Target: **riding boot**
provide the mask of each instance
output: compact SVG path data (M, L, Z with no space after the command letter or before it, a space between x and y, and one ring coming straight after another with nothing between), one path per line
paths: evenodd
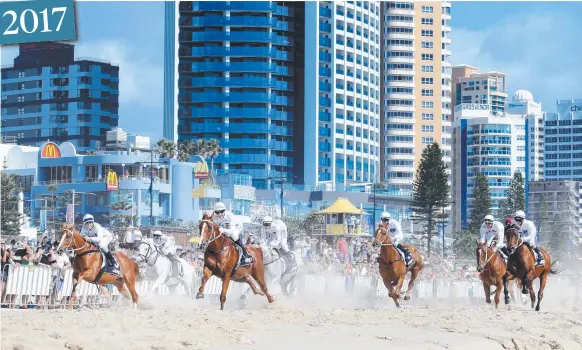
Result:
M107 260L107 264L111 266L115 266L115 261L111 252L112 251L108 251L104 253Z
M537 255L537 259L536 264L537 266L541 266L545 263L543 255L541 252L540 247L539 247L534 248L534 249Z
M247 264L249 264L252 262L252 258L249 255L243 243L242 236L242 234L236 242L241 248L242 249L243 257L243 262Z
M414 262L414 261L410 252L407 248L400 244L398 244L397 247L399 249L403 252L404 252L406 265L409 266L410 266L410 264Z

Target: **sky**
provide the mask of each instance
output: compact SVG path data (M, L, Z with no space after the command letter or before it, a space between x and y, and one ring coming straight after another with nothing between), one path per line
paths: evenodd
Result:
M510 96L518 89L528 89L547 112L555 112L556 100L582 98L582 25L579 15L582 11L582 2L452 2L452 47L452 64L466 64L477 67L482 71L497 71L507 74L507 90ZM164 2L91 2L76 2L78 33L76 56L102 58L120 65L120 126L131 133L150 136L154 142L162 136L163 100ZM2 64L10 64L17 53L17 47L2 47Z

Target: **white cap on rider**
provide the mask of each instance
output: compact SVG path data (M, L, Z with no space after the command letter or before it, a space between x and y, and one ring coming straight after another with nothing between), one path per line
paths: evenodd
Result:
M226 207L224 203L222 202L217 202L214 207L214 211L216 212L217 211L225 211L226 209Z
M515 212L514 217L516 219L523 219L521 220L525 219L526 215L525 214L522 210L519 210Z
M491 215L486 215L484 219L485 222L492 222L494 221L494 217Z
M381 219L391 219L391 214L388 212L383 212L381 215Z
M273 221L273 220L271 216L265 216L263 219L263 224L269 223L270 225Z
M94 217L90 214L86 214L83 218L83 223L92 222L94 222Z
M159 230L157 230L153 232L153 235L156 236L161 236L162 234L163 233Z

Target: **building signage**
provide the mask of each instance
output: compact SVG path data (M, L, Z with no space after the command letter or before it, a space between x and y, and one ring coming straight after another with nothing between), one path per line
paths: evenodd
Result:
M571 105L570 111L575 112L582 112L582 106L574 105L572 107Z
M195 179L207 179L209 176L209 171L207 163L203 160L202 161L198 161L195 163L194 170L194 175Z
M61 153L59 147L54 143L50 142L50 143L45 144L41 152L41 158L59 158L61 157Z
M490 106L487 104L474 104L462 103L464 104L457 105L454 109L454 111L469 110L490 110Z
M112 191L119 190L119 184L117 175L114 171L110 170L107 175L107 182L106 180L107 189L108 191Z

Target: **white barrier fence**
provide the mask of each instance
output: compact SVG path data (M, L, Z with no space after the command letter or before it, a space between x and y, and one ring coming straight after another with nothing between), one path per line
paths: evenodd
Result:
M65 306L70 298L72 290L72 269L61 270L43 266L17 267L10 266L5 288L5 300L3 304L11 308L24 306L58 308ZM303 295L352 295L358 297L367 297L371 296L386 297L388 292L381 279L369 276L317 275L308 274L299 277L299 292ZM420 299L463 299L467 301L474 301L483 300L485 296L481 281L454 281L440 280L438 281L416 281L413 291L413 298ZM91 307L102 307L107 306L121 297L117 288L110 285L106 286L99 286L81 281L75 292L76 300L75 304ZM212 300L216 300L222 289L222 281L214 276L209 279L206 285L204 294ZM228 292L229 298L238 297L247 289L247 284L231 282ZM153 280L141 280L135 285L139 295L148 295L153 285ZM195 274L192 297L197 293L201 279L200 274ZM170 294L169 287L161 286L155 294L166 295ZM186 295L186 289L179 284L173 292L178 295ZM404 281L403 289L407 289L408 281ZM561 283L567 283L564 279Z

